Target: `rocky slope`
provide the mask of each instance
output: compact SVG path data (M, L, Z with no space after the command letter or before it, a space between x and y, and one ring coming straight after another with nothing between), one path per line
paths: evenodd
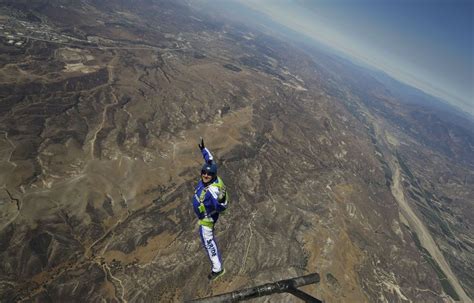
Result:
M313 272L321 273L321 284L302 288L307 292L328 302L445 302L453 299L468 301L474 294L473 276L468 269L473 267L472 207L474 163L472 157L474 142L473 130L442 119L443 114L422 105L402 103L372 77L340 59L316 51L303 50L251 28L205 14L184 1L1 1L0 104L0 297L2 302L63 302L88 301L166 302L187 300ZM190 201L201 163L197 142L202 135L220 163L220 172L231 192L230 211L219 221L216 232L228 274L211 285L204 279L210 267L200 244ZM296 299L288 295L279 295L254 301L288 302Z

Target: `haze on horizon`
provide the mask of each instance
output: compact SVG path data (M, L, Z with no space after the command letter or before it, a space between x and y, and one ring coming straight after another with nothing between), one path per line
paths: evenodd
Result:
M236 0L245 6L269 16L272 20L312 38L357 60L381 70L399 80L440 98L474 116L474 74L473 23L474 1L456 0L345 0Z

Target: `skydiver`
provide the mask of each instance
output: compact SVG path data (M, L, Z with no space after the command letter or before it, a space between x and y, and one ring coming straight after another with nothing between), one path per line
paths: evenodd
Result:
M226 188L221 178L217 176L217 166L210 151L204 145L204 141L201 137L201 143L198 144L205 162L201 169L200 180L195 188L195 192L193 198L193 204L194 210L199 220L199 231L202 243L209 258L211 263L211 271L207 278L210 280L214 280L226 273L222 263L221 255L215 240L214 229L220 213L226 210L228 203Z

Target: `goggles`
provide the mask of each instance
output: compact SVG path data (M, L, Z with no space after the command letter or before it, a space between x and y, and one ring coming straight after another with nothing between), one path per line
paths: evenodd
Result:
M207 171L208 170L201 170L201 175L215 176L215 174Z

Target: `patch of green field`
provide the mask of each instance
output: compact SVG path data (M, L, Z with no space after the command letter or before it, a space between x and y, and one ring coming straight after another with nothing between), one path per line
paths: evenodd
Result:
M415 179L414 175L413 175L408 167L404 161L401 157L398 151L396 151L396 156L399 163L403 171L410 179L415 180Z

